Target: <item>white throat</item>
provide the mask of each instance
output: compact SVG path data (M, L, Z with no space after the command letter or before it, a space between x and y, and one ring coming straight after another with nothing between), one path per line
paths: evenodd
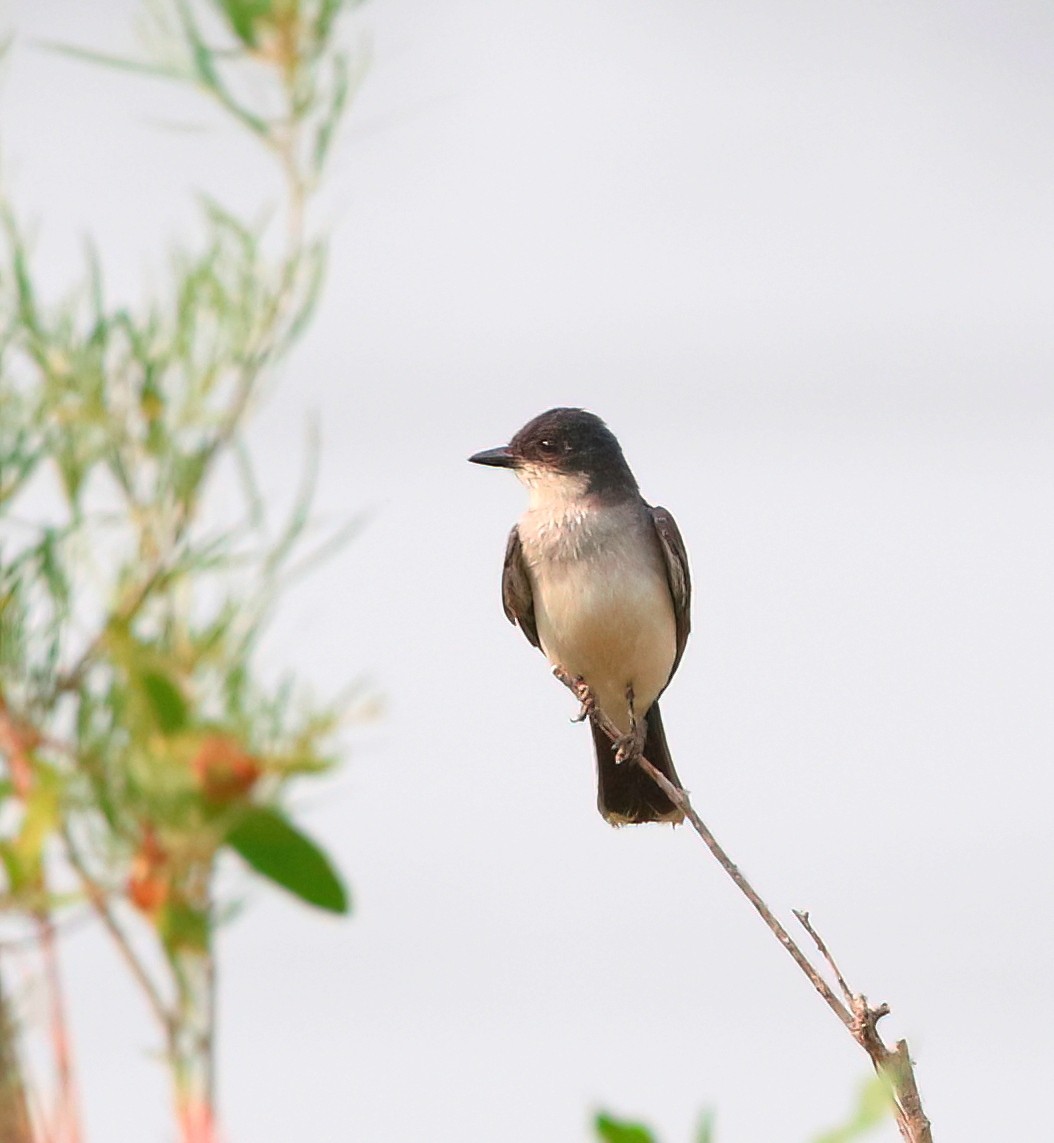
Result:
M516 473L529 492L529 505L517 525L527 563L533 567L540 561L553 561L557 563L591 557L610 545L623 532L632 531L633 513L616 507L605 507L588 491L588 478L580 474L564 474L536 466L522 466Z
M516 475L529 491L529 512L553 516L577 514L587 509L588 481L584 475L559 473L545 467L527 464L517 468Z

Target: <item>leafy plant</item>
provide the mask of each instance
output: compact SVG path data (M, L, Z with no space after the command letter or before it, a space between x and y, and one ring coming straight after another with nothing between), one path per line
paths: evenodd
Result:
M217 895L216 870L224 853L235 854L257 874L311 905L338 914L349 911L348 891L327 856L291 821L284 807L291 782L328 770L339 708L309 704L290 682L265 686L255 663L259 635L293 575L344 537L337 534L305 553L314 478L313 464L287 521L275 532L267 519L242 436L247 414L311 315L322 279L326 242L308 226L309 207L363 66L336 39L343 0L165 0L149 8L148 58L129 60L63 46L66 54L180 83L204 95L270 154L282 176L282 199L266 223L244 221L207 197L201 203L203 241L174 255L167 292L140 305L113 305L107 300L101 256L92 251L83 285L58 305L43 300L25 230L9 200L0 201L0 910L33 940L51 985L57 1088L53 1138L79 1138L69 1046L57 976L55 937L66 918L87 908L101 920L156 1017L183 1140L208 1143L215 1135L213 1061L215 933L231 906ZM237 474L244 506L235 524L219 524L208 497L221 468Z

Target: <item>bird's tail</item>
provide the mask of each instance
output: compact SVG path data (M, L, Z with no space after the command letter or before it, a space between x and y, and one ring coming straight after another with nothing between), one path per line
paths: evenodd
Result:
M613 825L657 822L680 823L684 815L640 766L633 762L616 763L612 743L603 732L591 723L597 761L598 791L598 808L602 816ZM663 728L658 702L649 707L646 717L647 734L643 752L645 757L678 788L682 788L671 759Z

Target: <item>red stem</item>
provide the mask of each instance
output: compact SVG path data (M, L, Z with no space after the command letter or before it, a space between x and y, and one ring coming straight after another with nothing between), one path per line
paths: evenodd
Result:
M39 913L36 918L50 1010L49 1023L57 1085L54 1136L56 1143L81 1143L82 1135L78 1093L73 1064L69 1026L59 964L55 926L48 913Z

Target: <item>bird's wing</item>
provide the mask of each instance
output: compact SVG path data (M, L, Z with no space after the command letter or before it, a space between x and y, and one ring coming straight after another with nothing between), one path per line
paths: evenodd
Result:
M686 549L677 525L672 516L665 508L648 506L664 560L675 613L677 649L671 679L678 666L686 644L690 629L691 582Z
M529 641L536 647L540 646L535 617L532 586L524 559L518 528L514 526L510 531L505 554L502 579L502 600L505 613L510 622L519 626Z

